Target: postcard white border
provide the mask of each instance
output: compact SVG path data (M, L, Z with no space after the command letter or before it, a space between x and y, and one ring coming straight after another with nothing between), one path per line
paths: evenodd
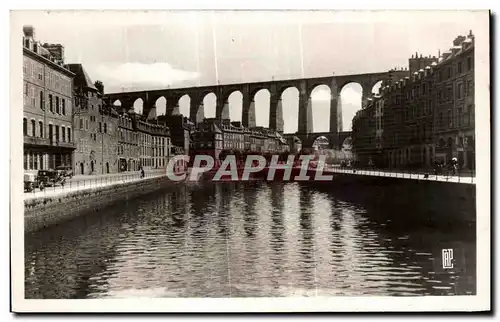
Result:
M17 312L287 312L316 311L320 312L385 311L467 311L484 310L490 308L490 170L490 141L489 44L489 23L488 12L482 12L481 17L484 21L484 29L474 31L476 38L475 60L476 120L477 216L477 296L415 297L349 297L315 298L274 298L182 299L178 298L168 299L78 300L24 300L24 241L22 191L22 171L19 167L11 169L11 210L12 309ZM23 110L15 107L22 106L22 50L20 37L11 37L10 42L10 107L10 147L11 165L22 165L22 147L23 143L20 121ZM12 35L19 35L20 26L12 19L11 24ZM47 7L45 2L40 6ZM145 4L138 2L139 7Z

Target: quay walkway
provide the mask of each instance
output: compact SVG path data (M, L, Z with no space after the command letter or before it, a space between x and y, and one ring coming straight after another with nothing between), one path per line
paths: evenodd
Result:
M165 169L145 170L145 175L142 179L139 171L134 171L122 173L99 175L78 175L67 180L64 186L58 185L44 188L44 190L36 189L31 192L24 192L24 200L62 195L70 192L88 190L120 183L130 182L144 180L155 177L166 176ZM323 171L323 175L338 173L353 175L387 177L417 180L437 181L470 184L475 184L475 175L460 173L457 175L436 175L432 173L428 173L427 179L424 171L417 172L415 171L394 171L373 169L345 168L341 168L337 166L331 166L327 165ZM317 169L311 168L309 170L318 171Z
M387 177L420 180L451 182L469 184L475 184L476 179L472 172L460 172L456 175L446 174L441 174L435 175L432 170L427 172L423 170L417 171L403 171L376 169L343 168L336 166L326 166L322 173L326 175L330 173L340 173L356 175L372 176Z
M88 190L96 188L103 187L119 183L138 181L156 177L166 176L166 169L159 170L156 169L152 170L145 170L145 175L142 179L140 171L134 171L100 175L78 175L66 180L65 186L58 185L45 187L45 190L35 189L31 192L24 192L24 200L28 200L45 197L51 197L65 194L70 192Z

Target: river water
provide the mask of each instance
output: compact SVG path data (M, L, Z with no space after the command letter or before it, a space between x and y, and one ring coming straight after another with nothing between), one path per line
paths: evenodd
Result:
M380 215L388 211L406 215L415 208L393 209L378 207L369 202L373 187L359 190L363 198L348 201L334 191L300 183L230 182L209 182L201 184L179 185L174 189L157 193L135 200L26 236L25 251L25 298L118 298L141 297L256 297L362 295L455 295L476 294L475 227L465 226L444 228L392 219ZM455 266L444 270L441 256L443 248L454 250ZM389 195L386 204L391 202Z

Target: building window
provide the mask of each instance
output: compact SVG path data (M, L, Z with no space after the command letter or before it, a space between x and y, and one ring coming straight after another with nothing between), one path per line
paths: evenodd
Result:
M453 127L453 122L452 111L450 110L448 110L448 116L447 114L448 123L448 127L451 128Z
M458 122L456 123L458 123L458 127L461 127L462 125L462 108L458 108L457 114L458 114L457 118Z
M64 126L62 126L61 129L62 138L62 142L65 142L66 136L66 130Z
M474 92L473 81L471 80L469 80L467 84L467 90L468 94L466 95L471 96L475 93Z
M59 98L57 95L55 100L56 104L56 113L59 114L60 114L60 111Z
M83 130L84 126L83 120L84 122L83 118L80 118L80 127L79 125L80 130Z
M463 96L463 83L459 83L457 86L457 95L458 99L461 99Z
M67 134L68 142L71 142L71 128L67 128Z
M99 131L101 134L102 130L102 124L103 123L99 122Z
M88 119L85 119L85 130L88 130L89 128L89 123Z
M51 112L55 112L53 110L53 98L52 94L49 94L49 109Z
M55 127L55 132L56 142L59 142L59 127L57 124Z
M458 74L461 74L462 72L462 62L460 62L462 61L458 62L458 69L457 67Z
M31 120L31 136L34 137L36 136L36 124L35 120Z
M472 68L472 57L467 57L467 71L470 71Z
M44 110L44 96L43 91L40 91L39 94L39 101L40 99L39 103L40 109Z
M26 136L28 131L27 126L27 118L23 118L23 135L25 135Z
M52 142L53 138L53 125L51 124L49 124L49 138Z
M39 121L39 129L40 137L43 138L44 134L44 129L43 122L41 121Z
M32 88L31 95L31 105L34 107L36 107L36 101L35 88Z
M65 106L65 100L66 99L62 98L62 103L61 101L62 105L62 115L66 115Z
M28 156L26 151L24 154L24 161L23 159L24 163L24 169L27 170L28 164Z

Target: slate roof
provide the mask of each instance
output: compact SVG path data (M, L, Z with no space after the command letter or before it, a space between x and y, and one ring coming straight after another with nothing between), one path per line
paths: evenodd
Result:
M93 82L85 70L82 64L68 64L66 65L69 70L75 74L74 81L75 88L76 87L90 89L97 91L98 91Z

